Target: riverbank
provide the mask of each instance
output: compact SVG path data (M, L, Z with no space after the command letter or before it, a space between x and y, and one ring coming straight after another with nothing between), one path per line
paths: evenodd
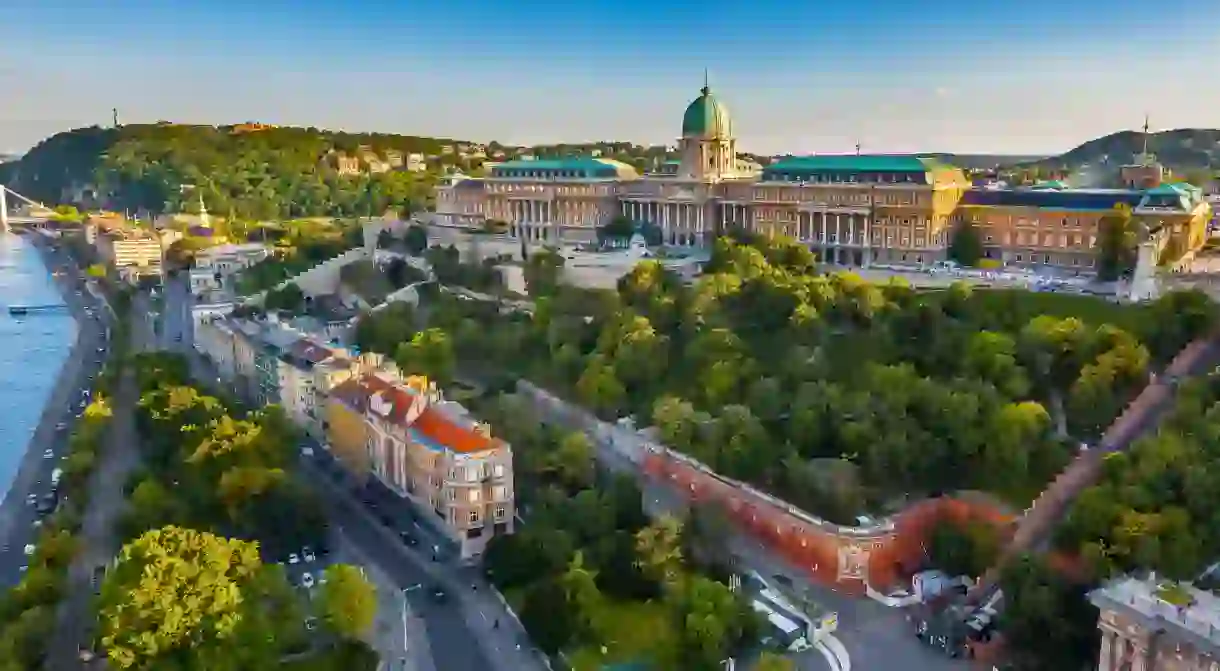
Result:
M39 493L39 487L56 465L43 457L42 452L58 442L63 444L55 451L60 455L65 453L68 432L56 432L58 422L71 423L75 418L75 404L84 381L90 350L97 348L100 334L97 322L84 313L87 298L76 296L75 275L54 277L54 283L76 322L76 339L60 367L53 387L46 400L36 428L27 444L18 469L0 506L0 548L7 548L10 553L19 553L30 537L31 511L26 502L27 495ZM38 235L28 235L24 238L37 249L46 272L50 274L63 260ZM31 371L31 374L45 374L49 371Z

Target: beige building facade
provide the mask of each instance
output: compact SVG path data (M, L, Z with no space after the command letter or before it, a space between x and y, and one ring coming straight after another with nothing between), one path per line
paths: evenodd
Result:
M1146 578L1127 577L1112 582L1089 594L1090 601L1100 610L1098 624L1101 634L1098 671L1220 671L1220 599L1209 592L1150 576Z

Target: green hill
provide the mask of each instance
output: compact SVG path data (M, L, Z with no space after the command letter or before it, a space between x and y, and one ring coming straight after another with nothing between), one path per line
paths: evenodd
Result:
M1199 181L1202 176L1220 171L1220 129L1178 129L1149 134L1147 139L1148 149L1164 165L1176 174ZM1033 162L1025 165L1053 171L1074 172L1091 169L1117 171L1119 166L1132 163L1143 150L1145 138L1143 133L1135 131L1120 131L1086 142L1063 154Z
M429 204L436 175L445 164L466 168L455 154L443 155L443 148L459 141L399 135L333 132L311 128L268 127L244 132L241 127L158 123L107 128L89 127L56 134L35 146L18 161L5 165L4 179L20 192L43 202L75 202L88 206L153 213L191 210L199 196L186 185L198 185L209 211L246 218L266 219L311 216L345 216L382 212L388 208L422 208ZM379 174L339 175L335 155L369 155L382 159L395 152L405 155L415 153L436 157L428 172L387 171Z

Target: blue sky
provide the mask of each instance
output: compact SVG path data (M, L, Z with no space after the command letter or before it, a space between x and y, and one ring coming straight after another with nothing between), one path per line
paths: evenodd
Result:
M1104 133L1139 126L1147 112L1155 127L1220 127L1220 1L1180 0L1162 13L1149 0L916 2L912 0L801 1L503 0L9 0L0 3L0 151L20 150L61 129L109 121L114 106L125 121L238 122L245 120L528 144L605 139L673 143L684 107L697 93L708 68L713 88L732 112L741 149L763 153L848 152L859 138L866 151L1059 152Z

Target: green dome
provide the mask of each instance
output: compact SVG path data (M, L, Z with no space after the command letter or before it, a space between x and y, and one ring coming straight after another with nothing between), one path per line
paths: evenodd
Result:
M705 86L701 91L701 95L688 106L683 116L682 129L682 137L724 137L732 135L731 121L727 108L712 95L709 87Z

